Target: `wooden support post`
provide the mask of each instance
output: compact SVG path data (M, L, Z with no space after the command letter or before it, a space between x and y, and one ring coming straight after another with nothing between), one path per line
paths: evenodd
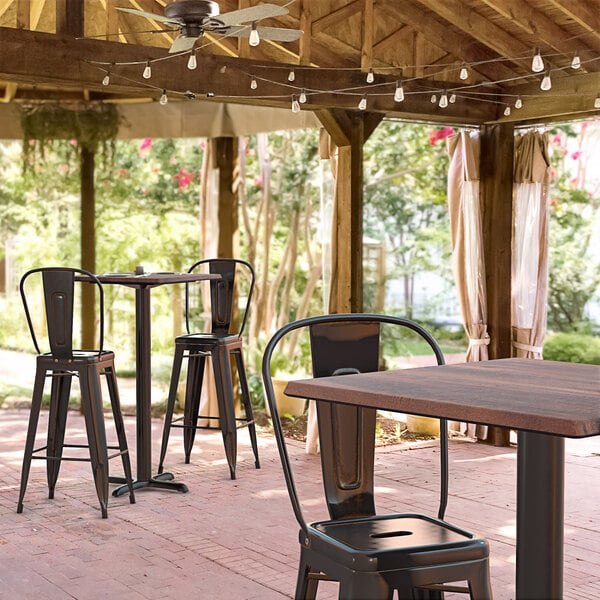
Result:
M332 226L332 290L330 294L330 312L362 312L363 307L363 146L365 142L383 118L382 114L357 111L333 111L317 111L318 117L338 148L338 158L334 215Z
M82 145L80 152L80 181L81 203L81 235L80 250L81 268L94 273L96 269L95 202L95 189L94 185L95 171L95 153ZM95 348L96 313L95 308L95 287L85 285L83 289L81 323L81 338L82 348Z
M512 195L513 185L513 173L514 127L510 124L483 126L481 141L481 186L483 231L488 315L488 331L490 336L489 359L507 358L511 356L511 290L513 211ZM495 445L509 445L509 430L491 426L488 431L488 442Z
M238 138L225 137L211 139L212 146L213 167L218 169L219 185L218 196L219 200L218 215L218 233L217 256L223 258L233 257L235 253L235 241L238 228L238 214L237 197L234 191L234 173L237 160Z

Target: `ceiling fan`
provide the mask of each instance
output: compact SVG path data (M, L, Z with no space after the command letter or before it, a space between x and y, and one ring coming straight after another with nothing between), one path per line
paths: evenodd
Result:
M255 23L262 19L288 14L288 9L272 4L264 4L220 14L218 3L208 0L177 0L165 6L164 11L164 16L136 9L118 8L118 10L157 21L179 30L179 34L174 40L168 53L184 52L192 49L197 39L201 37L205 32L214 33L226 36L249 38L250 45L257 46L261 38L276 41L288 42L298 40L303 32L299 30L269 27L259 27Z

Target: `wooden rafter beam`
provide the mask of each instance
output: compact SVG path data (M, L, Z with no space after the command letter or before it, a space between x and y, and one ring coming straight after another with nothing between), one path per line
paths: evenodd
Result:
M364 2L362 25L362 38L361 61L361 68L365 71L373 66L374 27L375 29L374 14L374 0L363 0Z
M473 39L448 28L447 24L434 18L430 13L416 4L406 2L401 5L395 0L378 0L377 7L382 13L383 17L397 23L404 23L421 34L421 38L456 57L471 64L485 62L474 67L475 71L488 80L497 80L508 79L515 76L515 72L503 64L494 62L484 63L498 57L497 55L481 44L474 44ZM422 64L421 57L415 57L414 64L418 65Z
M313 35L325 31L331 27L344 21L363 10L364 0L353 0L339 9L335 10L320 18L313 21L312 24L312 31Z
M30 5L30 0L17 0L16 8L17 14L17 28L22 29L30 29L30 20L31 16Z
M596 0L549 0L552 4L592 34L598 39L600 39L600 3Z
M568 32L560 26L545 13L520 0L483 0L487 5L515 25L528 34L536 36L540 41L537 46L545 45L559 52L570 53L580 52L589 47L582 40L572 39ZM599 41L590 50L600 50L600 39Z

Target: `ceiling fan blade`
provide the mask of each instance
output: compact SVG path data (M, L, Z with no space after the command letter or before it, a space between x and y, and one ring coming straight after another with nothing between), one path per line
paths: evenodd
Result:
M289 13L287 8L271 4L263 4L255 6L233 11L221 14L215 17L217 19L227 26L239 25L245 23L254 22L266 18L284 15Z
M118 11L125 12L157 21L169 24L175 27L181 26L185 23L182 19L178 19L168 18L164 16L140 10L134 9L116 7Z
M180 35L175 38L169 50L169 53L174 53L185 52L191 50L196 42L197 37L191 37Z
M266 27L257 27L258 34L261 39L266 39L274 41L287 42L297 41L303 34L303 30L298 30L282 28ZM250 26L241 26L237 27L228 27L226 35L229 36L248 38L250 36L251 28Z

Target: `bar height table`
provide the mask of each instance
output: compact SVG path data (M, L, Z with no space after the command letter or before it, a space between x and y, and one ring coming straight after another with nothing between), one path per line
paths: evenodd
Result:
M110 273L97 275L101 283L121 285L135 289L136 356L136 462L137 468L134 489L147 488L169 489L186 493L189 488L183 483L171 481L174 476L170 473L163 473L156 476L152 476L151 427L151 289L160 285L185 283L211 279L219 279L221 275L178 273L152 273L136 275L131 273ZM127 486L125 485L113 490L113 496L118 496L127 492ZM110 478L114 482L121 482L121 478Z
M288 395L447 419L502 426L518 430L516 592L518 600L554 600L563 598L564 455L564 437L580 438L600 435L600 366L537 360L512 358L481 362L290 381L284 391Z

